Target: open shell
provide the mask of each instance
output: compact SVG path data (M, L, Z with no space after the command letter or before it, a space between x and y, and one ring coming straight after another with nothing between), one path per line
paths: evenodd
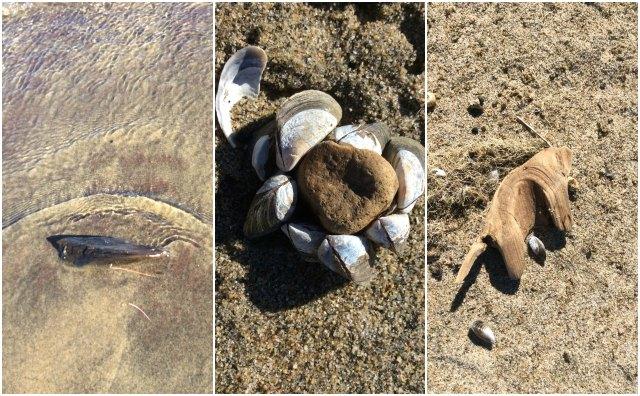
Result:
M261 48L254 46L248 46L236 52L226 63L222 70L218 84L215 107L217 119L223 132L232 146L236 147L237 143L231 120L231 110L234 105L243 98L247 97L253 99L259 95L260 89L260 84L262 73L266 66L267 58L265 53Z
M330 133L329 138L341 144L348 144L360 149L368 149L382 155L383 150L389 139L390 134L388 126L384 123L380 122L379 123L360 125L347 125L336 128Z
M325 138L330 131L334 129L341 119L342 111L338 103L329 95L323 92L314 90L308 90L296 94L287 99L277 113L276 118L277 123L276 144L276 162L279 169L286 172L292 170L298 162L312 147Z
M381 217L374 221L367 229L365 233L370 240L379 245L397 252L401 250L401 248L406 241L409 235L410 227L409 216L403 213Z
M324 229L316 225L305 223L290 223L282 226L281 229L290 240L292 244L301 255L305 261L314 262L319 261L317 254L318 248L325 238L326 236Z
M365 238L354 235L327 235L318 249L318 257L323 264L333 271L357 283L363 283L372 279L377 274L372 265L373 259L369 243Z
M295 208L297 197L297 187L295 181L286 175L280 174L269 178L257 192L250 206L244 226L244 234L249 238L256 238L271 233L277 229L290 218Z

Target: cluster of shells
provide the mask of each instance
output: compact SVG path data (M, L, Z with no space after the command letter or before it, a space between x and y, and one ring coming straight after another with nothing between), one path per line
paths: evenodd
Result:
M424 149L420 143L404 137L391 137L388 126L383 123L338 126L342 116L342 109L336 100L326 93L314 90L308 90L291 95L277 111L274 120L255 132L249 144L252 165L257 175L264 183L258 190L249 208L243 230L247 238L257 238L281 229L305 261L320 262L333 271L356 283L367 282L375 276L375 256L372 243L397 252L408 239L410 228L409 215L417 200L424 192ZM398 180L398 188L390 207L356 233L347 235L335 235L312 219L292 221L301 198L293 172L308 151L325 140L329 140L359 149L370 150L393 167ZM236 147L238 140L231 123L231 107L243 98L255 98L259 95L261 77L267 61L265 52L256 46L249 46L235 53L226 63L220 76L216 101L216 113L220 126L231 145Z

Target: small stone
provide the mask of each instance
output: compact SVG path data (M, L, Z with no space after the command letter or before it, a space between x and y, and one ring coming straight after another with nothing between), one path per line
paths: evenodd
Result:
M373 151L357 149L348 145L341 145L331 141L325 141L312 149L302 160L299 167L297 177L301 194L326 230L336 234L353 234L362 230L386 210L392 203L398 188L398 181L393 167L381 156Z
M436 105L436 97L433 93L429 92L427 92L427 108L428 110L432 110Z
M446 177L446 172L443 170L439 168L435 168L433 171L434 175L438 177Z
M606 167L600 171L600 175L606 178L611 181L614 180L615 177L611 171Z

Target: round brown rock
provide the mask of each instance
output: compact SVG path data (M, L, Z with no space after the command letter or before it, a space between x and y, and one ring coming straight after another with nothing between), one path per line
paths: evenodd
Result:
M361 231L387 209L392 203L398 187L398 181L393 167L381 156L373 151L357 149L349 145L343 145L330 141L326 141L312 148L301 161L298 172L299 191L326 230L336 234L352 234Z

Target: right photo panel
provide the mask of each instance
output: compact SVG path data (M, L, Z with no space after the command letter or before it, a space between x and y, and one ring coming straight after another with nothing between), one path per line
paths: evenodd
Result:
M637 3L556 3L498 4L428 3L427 8L427 267L427 388L430 393L633 393L637 390L637 129Z

